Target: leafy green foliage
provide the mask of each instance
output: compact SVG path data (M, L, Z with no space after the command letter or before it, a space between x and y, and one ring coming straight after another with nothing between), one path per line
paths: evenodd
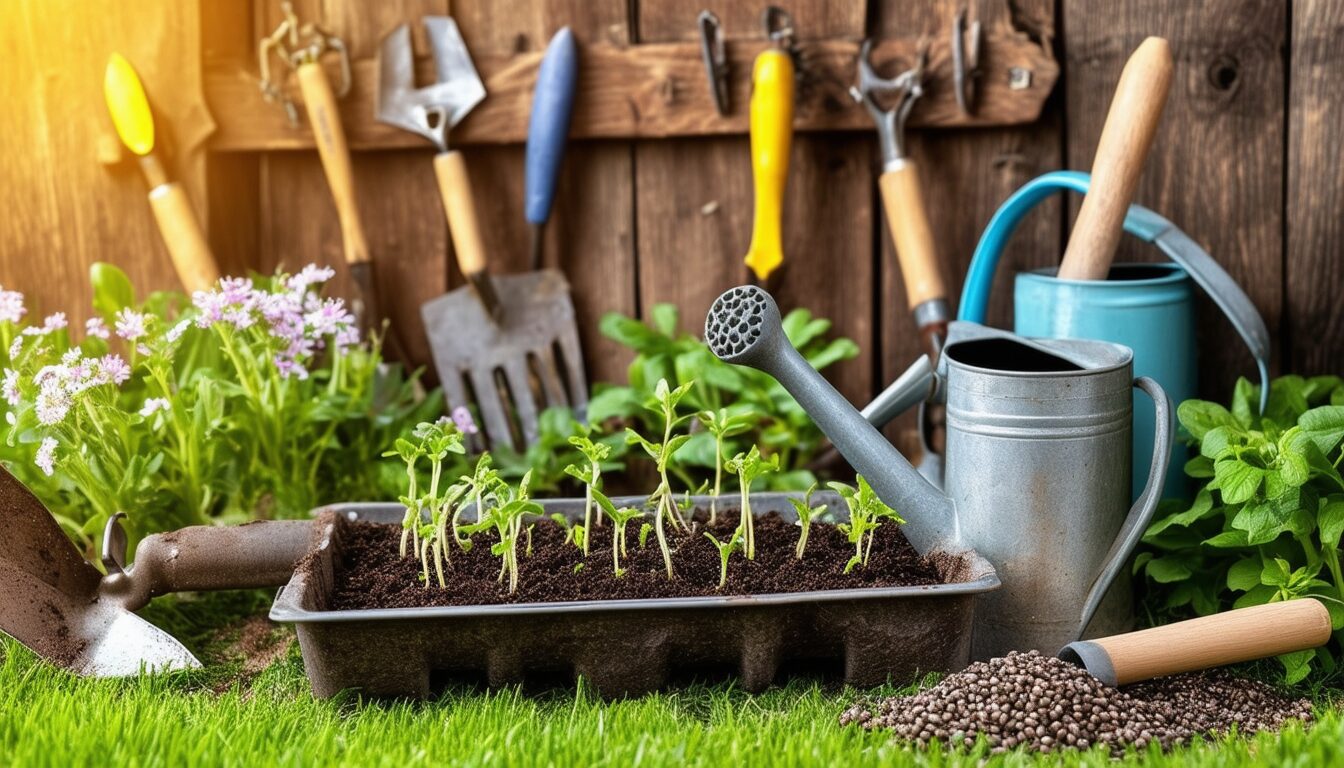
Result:
M444 479L444 462L451 455L460 456L465 453L464 434L446 417L435 422L421 422L413 432L414 441L398 437L393 449L384 453L384 457L397 456L407 465L408 493L399 499L406 508L400 545L400 555L406 557L409 538L421 563L425 586L429 586L428 566L432 552L439 587L444 588L443 560L451 552L444 547L448 533L448 520L452 520L455 540L458 515L456 504L474 488L472 477L441 490ZM423 495L417 495L418 479L416 466L421 457L429 460L431 471L429 486ZM423 524L421 518L426 510L430 515L429 524Z
M1242 378L1236 385L1231 407L1196 399L1179 404L1177 416L1200 453L1185 465L1189 476L1205 481L1189 504L1164 503L1147 531L1134 568L1148 579L1154 613L1175 618L1310 596L1321 600L1330 612L1335 635L1328 647L1280 657L1290 683L1307 676L1312 660L1324 670L1335 670L1341 649L1341 631L1344 627L1344 579L1341 575L1339 547L1344 525L1344 481L1338 469L1344 457L1344 384L1338 376L1285 376L1272 382L1265 415L1258 415L1259 388Z
M659 484L647 500L654 513L654 525L669 580L674 577L671 553L667 540L664 525L665 518L678 528L685 529L686 524L677 509L668 476L668 469L674 454L689 438L688 434L673 435L673 431L691 417L678 414L678 407L695 382L685 382L672 389L666 379L660 379L654 390L654 399L643 406L660 417L659 428L662 432L662 441L658 443L651 442L634 429L627 427L627 443L638 444L655 463L660 479Z
M755 551L754 518L750 504L750 496L753 482L759 477L779 470L779 454L772 455L768 460L763 458L758 447L753 444L748 451L735 455L727 464L728 470L738 475L740 499L740 520L738 530L742 536L745 556L749 560L754 560Z
M801 529L799 539L795 549L796 558L800 560L803 558L810 530L811 524L827 512L827 505L812 505L811 500L818 487L815 483L807 490L804 499L789 498L789 500L797 514L797 523Z
M719 457L738 454L757 444L764 453L779 455L780 472L768 478L761 490L802 490L817 480L807 467L819 453L825 438L795 400L769 374L721 362L696 336L678 330L679 318L675 306L660 303L652 309L650 325L613 312L603 317L600 325L604 335L637 352L628 370L628 385L598 389L590 402L587 415L594 424L612 420L637 426L642 433L655 433L663 428L661 422L643 406L655 397L656 382L664 379L674 386L695 382L685 396L685 405L698 412L722 413L746 426L718 439L708 429L693 434L676 452L669 469L681 479L684 487L695 488L718 466ZM795 309L782 320L786 335L813 367L819 370L858 355L858 346L848 338L826 339L832 322L812 316L806 309Z
M697 418L714 440L714 480L709 521L711 525L717 520L717 506L721 493L725 440L748 432L751 428L751 417L745 414L730 415L726 409L722 408L716 411L702 411L697 414Z
M853 568L866 565L870 556L875 532L884 520L890 520L898 525L906 523L896 511L882 502L865 478L860 475L856 477L857 489L839 482L828 483L846 502L849 512L849 522L838 524L837 528L846 534L847 538L856 548L856 553L847 564L844 572L849 573Z
M712 542L718 551L721 564L720 579L717 586L717 590L722 590L726 584L728 564L732 553L738 549L743 543L743 532L741 527L734 530L726 542L720 542L711 532L705 531L703 535Z
M572 436L567 440L586 458L586 464L571 464L566 466L565 472L583 484L585 488L584 529L586 533L592 528L592 512L594 505L594 491L600 489L602 462L610 456L611 450L607 444L593 441L589 429L583 428L583 434ZM582 547L585 557L589 552L589 536L584 536Z

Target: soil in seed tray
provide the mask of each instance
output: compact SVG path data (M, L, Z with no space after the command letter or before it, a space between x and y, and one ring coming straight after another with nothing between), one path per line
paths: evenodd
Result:
M1106 685L1079 666L1032 651L979 662L917 694L857 704L842 714L841 723L891 731L899 738L923 746L936 739L954 746L972 746L982 734L996 753L1019 747L1041 752L1106 744L1114 756L1122 755L1129 744L1141 750L1156 741L1164 749L1190 741L1195 735L1218 736L1235 728L1242 733L1279 729L1289 718L1309 722L1313 713L1309 700L1286 698L1264 683L1214 671L1173 676L1116 688Z
M669 534L675 578L669 581L655 533L649 533L645 546L639 546L638 525L631 523L626 530L626 553L620 560L625 575L614 579L612 560L613 527L609 521L594 530L587 558L573 543L567 543L565 529L550 520L539 520L532 532L532 553L526 554L526 536L519 543L519 584L517 593L509 594L506 583L499 582L500 559L489 552L497 539L491 531L473 535L473 547L465 553L455 546L445 567L446 588L439 588L432 562L428 589L421 577L420 562L412 555L399 557L400 525L350 523L343 536L331 606L335 610L381 608L782 593L803 591L942 584L934 564L917 553L894 524L878 528L868 564L842 573L855 548L834 525L814 523L802 561L794 556L800 528L772 513L755 521L756 559L748 562L739 549L729 561L727 585L719 591L720 561L717 549L703 534L707 530L726 542L738 524L737 510L721 510L714 524L708 525L704 511L697 511L689 533Z

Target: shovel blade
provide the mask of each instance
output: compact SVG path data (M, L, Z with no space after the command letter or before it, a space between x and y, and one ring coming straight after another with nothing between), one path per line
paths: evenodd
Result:
M554 269L520 274L491 276L503 310L498 323L491 321L471 287L460 288L424 304L422 313L437 370L450 406L476 406L489 444L518 450L538 439L538 412L546 406L568 407L581 414L586 407L587 385L569 286L563 275Z

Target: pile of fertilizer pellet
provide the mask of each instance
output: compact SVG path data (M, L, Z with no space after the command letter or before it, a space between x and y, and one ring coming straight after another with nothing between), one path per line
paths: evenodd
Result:
M1032 651L979 662L917 694L853 706L841 716L841 724L857 724L869 729L891 729L897 737L924 746L933 741L970 747L982 734L996 753L1022 746L1039 752L1106 744L1117 757L1131 744L1142 750L1155 741L1165 749L1189 741L1195 734L1218 735L1236 727L1240 733L1277 729L1288 719L1311 720L1311 702L1285 698L1263 683L1214 672L1180 675L1117 688L1106 685L1079 666Z

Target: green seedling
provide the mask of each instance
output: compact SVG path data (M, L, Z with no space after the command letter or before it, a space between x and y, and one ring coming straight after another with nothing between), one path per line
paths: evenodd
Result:
M611 450L609 446L592 440L589 428L584 428L583 434L569 437L568 442L580 451L587 461L586 465L569 464L564 471L585 485L584 530L590 530L593 524L592 515L594 504L594 491L599 488L602 462L609 456ZM585 556L589 554L589 544L587 536L581 545ZM602 517L599 512L598 522Z
M437 422L420 422L412 432L412 440L398 438L393 449L383 455L400 457L407 465L408 488L406 496L399 497L406 508L399 552L404 558L409 544L421 562L428 587L428 565L432 556L440 588L446 585L443 570L447 519L467 488L457 483L441 491L445 461L451 454L464 454L464 435L451 421L441 420ZM418 493L418 479L417 464L422 457L430 461L430 484L423 494ZM429 511L430 519L426 525L422 523L423 511Z
M673 455L690 437L686 434L673 436L672 431L691 417L677 415L677 406L694 384L692 380L672 389L665 379L661 379L655 388L655 400L644 407L662 416L663 426L662 443L652 443L633 429L627 427L627 442L640 445L655 462L661 481L647 502L654 508L654 529L657 536L669 579L674 577L671 552L667 542L664 524L665 518L675 526L686 530L686 525L676 508L668 476L668 467Z
M586 549L588 540L587 529L582 523L575 523L568 528L565 543L573 543L581 552Z
M529 524L526 528L526 538L525 557L531 558L533 552L533 529L535 528L536 522Z
M827 505L811 506L811 500L818 487L815 483L806 490L805 498L801 500L792 498L788 499L794 507L798 518L797 523L801 529L799 539L795 549L796 559L803 559L811 525L827 511Z
M383 452L382 457L398 457L406 464L407 484L407 493L397 498L406 508L402 523L402 532L399 551L401 559L407 556L408 545L413 543L415 552L419 552L417 525L420 514L420 500L418 494L418 474L416 468L417 462L425 455L422 444L402 438L397 438L393 449ZM411 542L412 535L417 536L415 541Z
M754 560L755 550L754 525L750 502L750 488L756 478L766 473L778 471L779 467L777 456L772 456L769 460L763 459L758 447L753 445L748 452L736 454L727 464L728 469L739 476L741 519L739 525L744 544L744 551L748 560Z
M463 551L468 551L471 547L471 539L465 534L469 531L461 522L461 514L468 507L475 504L478 524L487 518L487 508L493 500L492 489L500 487L503 482L499 472L492 467L492 455L487 451L479 456L471 475L462 475L458 481L466 487L462 501L455 511L452 520L454 538ZM477 526L477 530L485 529Z
M612 545L613 571L615 577L619 578L626 572L620 566L620 557L626 555L625 532L627 524L635 519L643 517L643 511L635 508L629 507L616 508L613 502L604 494L600 491L595 491L594 495L598 504L613 523L613 541ZM641 547L643 542L641 537Z
M500 502L490 510L488 521L498 532L499 540L491 549L492 553L502 558L499 580L508 575L510 594L517 593L519 570L517 551L518 541L521 535L524 519L529 515L540 515L543 511L540 505L530 499L529 490L530 473L526 473L516 490L502 484L495 490Z
M855 545L856 553L845 566L844 573L849 574L855 567L867 565L876 531L884 520L891 520L898 525L906 523L896 511L882 502L862 475L856 477L858 490L839 481L827 484L844 498L849 509L850 521L836 526L846 535L849 542Z
M653 524L646 522L641 525L638 534L638 544L641 549L645 548L647 544L648 535L653 531Z
M734 531L727 542L721 542L710 532L703 533L714 545L718 551L721 565L720 578L716 589L721 590L726 586L728 564L730 556L744 542L740 527Z
M724 454L724 443L727 438L746 433L752 428L752 420L750 415L744 414L729 416L728 411L722 408L716 411L707 410L698 412L697 417L714 439L714 476L709 523L713 524L717 517L717 503L721 494Z

